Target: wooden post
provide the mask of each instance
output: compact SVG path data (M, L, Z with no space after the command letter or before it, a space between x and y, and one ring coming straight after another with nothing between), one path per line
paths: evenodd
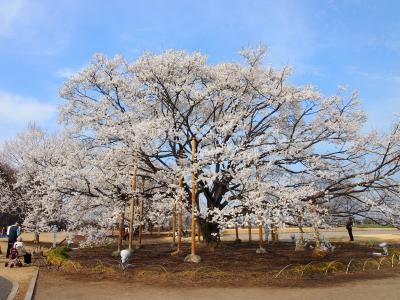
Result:
M130 205L130 214L129 233L129 249L132 249L133 243L133 226L135 214L135 200L136 186L137 170L137 166L135 165L133 170L132 187L132 195Z
M277 242L276 227L273 225L271 229L271 239L274 244L275 244L276 240Z
M241 241L239 237L238 226L236 222L235 227L235 234L236 236L235 243L240 243Z
M261 223L259 226L259 248L264 248L263 245L263 236L262 232L263 232L262 230L263 226Z
M118 245L118 251L119 253L122 249L122 241L123 229L125 216L125 212L123 210L121 213L119 227Z
M256 252L262 254L260 253L265 253L266 251L263 244L263 236L262 232L263 228L263 224L261 216L259 216L259 223L260 221L259 228L259 250L258 248ZM260 175L258 165L256 165L256 177L257 183L259 186L260 182ZM258 187L258 193L260 197L261 195Z
M199 243L201 241L202 231L201 225L199 221L197 221L197 227L198 235L198 239Z
M143 222L143 204L144 198L145 181L144 177L142 177L141 192L140 204L139 219L140 223L139 224L139 234L138 238L139 242L139 246L143 245L142 244L142 240Z
M259 247L256 251L256 253L261 254L267 253L266 252L266 250L264 246L263 239L263 232L262 234L263 227L262 223L260 223L259 228Z
M176 231L176 211L177 207L175 202L173 206L172 223L172 230L173 242L174 246L176 243L176 239L175 235Z
M251 225L250 220L248 223L248 240L250 244L252 242L252 238Z
M304 234L302 217L299 214L298 221L298 226L300 233L300 239L301 243L304 243Z
M196 174L197 175L195 171L193 171L192 174L192 204L192 210L191 231L191 254L194 255L196 254L195 251L196 250L195 245L196 219L196 200L197 188L197 184L196 179L197 181ZM192 163L193 165L196 161L197 153L197 142L195 138L193 137L191 142L192 144Z
M178 254L181 250L182 234L183 227L182 229L182 197L180 197L180 200L178 206L178 243L177 248ZM182 189L183 187L183 178L180 178L179 183L179 185Z
M316 248L319 249L321 245L320 235L319 230L317 223L317 218L318 218L317 214L317 210L315 201L313 201L312 204L312 210L314 221L313 219L313 224L314 230L316 237Z
M298 221L298 227L300 232L300 236L298 240L295 245L295 251L305 251L304 233L302 221L302 216L301 218L300 212L297 219Z
M195 239L196 229L196 210L197 182L197 172L194 170L192 173L192 211L191 234L191 254L186 257L184 261L191 262L195 262L197 263L201 261L201 260L200 256L196 255ZM196 163L197 153L197 142L195 138L196 137L193 137L191 142L192 146L192 164Z

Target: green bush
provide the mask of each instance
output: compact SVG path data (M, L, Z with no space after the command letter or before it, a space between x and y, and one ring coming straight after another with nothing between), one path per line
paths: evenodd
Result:
M65 270L74 270L78 271L82 268L80 263L69 259L68 252L71 250L67 247L63 246L64 247L59 247L52 249L48 252L47 259L48 262L52 265L56 266Z
M58 262L64 261L68 259L68 252L71 250L67 247L63 246L64 247L59 247L52 249L48 252L48 254L47 258L50 263L57 261Z

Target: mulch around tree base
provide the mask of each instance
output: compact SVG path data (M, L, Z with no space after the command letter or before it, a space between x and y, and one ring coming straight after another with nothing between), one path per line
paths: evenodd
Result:
M59 268L57 272L62 272L68 278L74 280L109 280L128 281L161 286L294 286L327 285L361 279L381 278L400 274L400 267L397 257L392 268L389 256L384 262L377 259L368 259L376 248L370 246L348 243L335 243L336 248L334 252L323 258L313 258L311 250L300 252L294 252L294 243L282 242L268 245L266 254L256 254L257 244L225 242L211 252L206 246L200 244L197 249L197 253L203 260L197 264L184 262L185 255L176 257L169 254L174 250L169 244L151 244L135 251L131 262L134 266L122 272L119 268L119 258L110 256L114 248L97 248L76 250L70 252L70 258L80 266L76 269L67 269ZM187 255L190 251L190 244L183 244L183 252ZM276 277L279 272L284 266L289 266ZM348 274L345 270L352 259ZM49 272L55 272L53 267Z

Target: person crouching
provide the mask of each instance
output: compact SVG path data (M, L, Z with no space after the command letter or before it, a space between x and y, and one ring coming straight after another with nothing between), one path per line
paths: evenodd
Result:
M23 256L24 258L24 264L31 264L31 260L32 256L31 253L27 252L25 248L23 243L22 238L20 235L17 239L17 240L14 245L14 246L17 250L18 251L18 255L19 257Z

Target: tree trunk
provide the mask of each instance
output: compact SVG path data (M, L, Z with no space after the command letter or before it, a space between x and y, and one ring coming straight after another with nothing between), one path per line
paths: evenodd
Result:
M123 232L123 228L125 216L125 212L124 211L122 212L121 213L119 227L118 244L118 251L119 253L122 249L122 244Z
M139 234L138 238L139 242L139 246L143 245L142 244L142 240L143 224L143 210L144 194L145 184L145 180L142 176L141 194L140 203L139 220L140 221L139 226Z
M135 217L135 201L136 185L137 169L136 164L134 167L132 181L132 194L130 206L130 214L129 233L129 249L132 249L133 243L133 225Z
M173 243L175 246L176 242L176 234L175 236L176 230L176 208L177 210L176 202L173 207L172 222L172 231Z
M200 219L199 217L199 224L201 227L201 231L203 239L207 244L214 243L219 243L220 239L219 224L210 222L208 220Z
M248 228L248 241L251 242L252 240L251 225L251 224L249 221Z
M264 248L263 243L263 236L262 229L263 227L261 223L259 226L259 246L260 250L262 248Z
M317 211L316 203L314 201L312 204L313 221L313 225L315 234L316 242L316 248L320 248L321 244L321 242L319 230L317 220L318 220Z

